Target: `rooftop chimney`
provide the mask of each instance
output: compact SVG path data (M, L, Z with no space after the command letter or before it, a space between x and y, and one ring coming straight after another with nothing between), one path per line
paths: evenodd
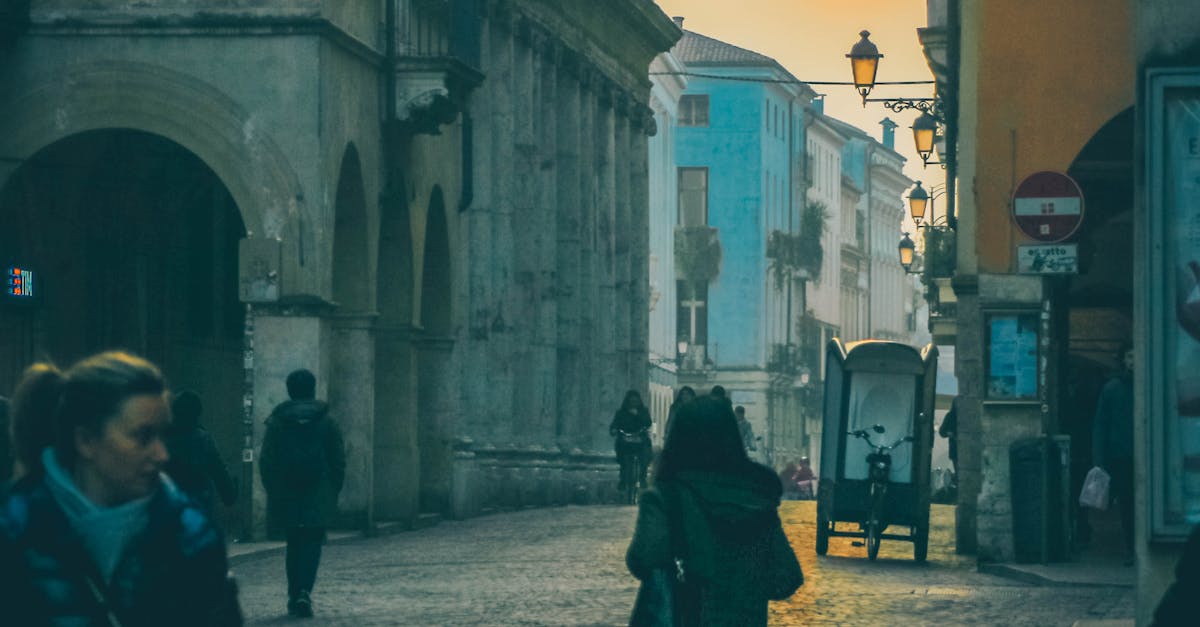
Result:
M882 127L882 144L887 148L891 150L895 150L895 130L898 125L889 118L885 118L879 122Z
M684 19L686 19L682 16L675 16L672 18L677 27L683 30Z

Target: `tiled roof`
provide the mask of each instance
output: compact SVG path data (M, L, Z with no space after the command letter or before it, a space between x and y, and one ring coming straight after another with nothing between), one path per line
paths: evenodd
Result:
M773 59L758 53L735 46L700 34L685 30L682 37L672 50L673 54L686 64L700 65L709 64L767 66L775 67L780 65Z

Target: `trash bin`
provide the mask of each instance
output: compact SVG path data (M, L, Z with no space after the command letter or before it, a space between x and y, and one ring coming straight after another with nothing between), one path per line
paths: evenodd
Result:
M1069 492L1068 476L1070 448L1070 440L1066 435L1019 440L1010 445L1010 472L1015 560L1019 563L1043 563L1068 559L1070 543Z
M1016 441L1010 447L1010 485L1012 504L1014 553L1016 563L1040 563L1045 560L1046 478L1044 471L1048 452L1046 438L1030 438Z

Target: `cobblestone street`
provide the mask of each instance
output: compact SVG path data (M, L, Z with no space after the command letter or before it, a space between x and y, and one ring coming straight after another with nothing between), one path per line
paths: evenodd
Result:
M310 625L625 625L636 591L636 582L624 568L623 555L634 524L635 508L614 506L568 507L497 514L379 538L353 540L327 545L314 597L317 618ZM813 551L814 502L786 502L780 514L805 571L806 583L792 599L771 606L772 625L842 624L847 625L1070 625L1078 619L1130 618L1133 611L1133 589L1116 587L1039 587L976 572L973 558L954 555L951 543L953 508L935 505L928 564L913 564L911 543L884 541L878 562L867 562L864 547L853 547L849 539L833 538L828 556L819 559ZM283 555L273 554L241 562L234 568L241 586L243 607L252 626L291 623L284 611Z

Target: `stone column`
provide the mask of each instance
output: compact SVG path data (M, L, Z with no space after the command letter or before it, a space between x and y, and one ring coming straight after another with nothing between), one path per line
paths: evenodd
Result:
M628 114L631 105L625 93L619 93L614 103L614 229L613 234L614 256L614 343L617 353L617 389L622 398L625 391L638 386L630 378L630 358L631 330L630 289L631 285L630 244L633 235L629 218L631 206L630 197L630 134Z
M620 403L623 390L617 365L618 350L615 323L615 307L616 303L614 229L616 205L615 174L614 93L612 84L603 78L603 88L598 90L600 97L594 123L597 153L595 168L598 178L596 193L597 246L595 260L598 289L595 308L598 312L592 344L600 359L599 367L591 371L595 384L599 391L598 407L602 416L610 416ZM606 428L608 424L591 424L589 430L592 435L594 450L611 449L611 441Z
M490 174L492 193L492 248L487 260L491 268L491 299L485 306L488 319L488 368L486 372L490 390L490 401L486 407L488 439L499 449L514 446L516 433L513 428L514 386L514 330L517 291L513 276L514 243L513 234L514 190L522 183L516 179L514 144L516 130L514 110L518 101L515 96L514 35L512 17L497 15L491 34L491 62L487 81L491 86L492 158Z
M558 140L557 121L559 108L558 73L557 67L559 52L557 45L544 39L538 46L534 75L538 78L537 98L538 138L537 164L539 197L537 202L538 220L534 235L538 274L536 280L537 317L535 331L535 360L537 371L536 391L540 398L537 405L538 413L536 417L539 436L538 445L547 451L557 451L557 389L558 385L557 364L557 316L556 293L558 182Z
M418 514L419 462L420 454L417 443L417 424L413 409L417 393L417 353L413 344L414 330L409 323L393 320L376 324L374 331L375 345L375 370L374 471L374 507L376 520L413 521Z
M536 232L541 228L538 202L537 135L535 109L537 101L534 61L532 24L521 22L515 40L512 103L514 122L511 195L513 211L508 223L512 231L514 273L512 288L514 295L511 321L513 345L514 392L510 418L514 431L513 442L524 448L531 448L539 438L537 421L541 396L536 389L535 330L538 316Z
M582 115L581 86L576 72L578 59L567 53L558 69L556 105L562 113L557 117L556 132L557 191L556 254L555 292L556 296L557 382L557 444L562 451L578 451L580 443L578 439L578 418L581 413L581 378L580 324L582 287L581 258L582 241L580 236L583 199L582 192L581 146L580 121Z
M346 468L346 479L339 498L340 520L343 525L355 528L370 529L374 522L373 500L374 472L374 384L375 374L373 326L374 314L334 314L329 320L330 331L328 348L330 361L328 396L331 414L340 424L345 442Z
M599 283L596 260L597 182L597 137L595 127L598 106L596 90L598 86L594 80L592 68L586 66L586 60L582 59L579 74L581 79L580 108L579 168L580 176L580 237L579 258L580 270L578 287L579 297L579 410L575 418L573 432L577 445L582 450L595 453L594 422L612 414L599 409L598 377L603 375L598 372L599 362L596 343Z
M651 119L651 111L643 104L637 102L631 115L630 148L629 164L630 172L630 256L631 270L630 307L631 311L630 366L631 384L648 399L649 273L649 231L650 227L649 196L648 147L646 121ZM654 417L665 423L666 415Z

